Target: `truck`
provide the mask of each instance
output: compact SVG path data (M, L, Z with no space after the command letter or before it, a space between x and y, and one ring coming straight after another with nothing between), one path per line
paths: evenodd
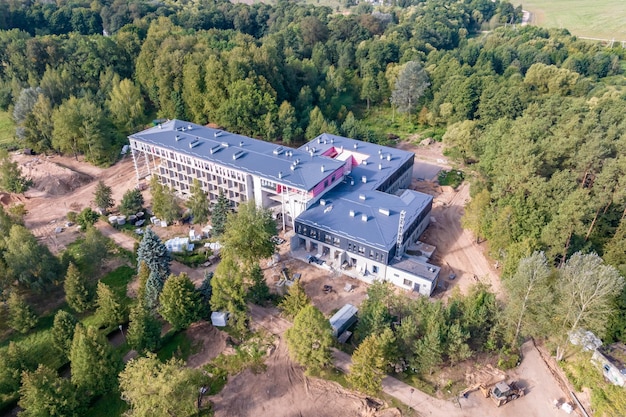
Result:
M524 395L524 389L519 387L515 382L507 383L503 381L496 383L492 388L488 388L481 386L481 390L485 396L490 398L493 400L497 407L499 407Z

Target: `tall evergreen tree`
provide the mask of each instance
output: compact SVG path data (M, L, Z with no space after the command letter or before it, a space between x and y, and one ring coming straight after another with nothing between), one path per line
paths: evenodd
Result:
M196 290L194 285L186 274L182 273L177 276L172 276L167 280L159 297L160 303L160 307L159 311L163 318L169 322L175 330L185 329L194 322L201 318L203 308L200 295Z
M97 396L108 392L115 388L117 384L117 374L122 369L121 360L114 355L111 345L99 331L93 327L89 327L86 329L81 325L77 325L74 335L70 352L71 372L71 380L79 389L84 390L91 396Z
M210 212L209 207L208 194L202 189L202 185L198 179L194 179L190 188L190 192L191 194L189 200L187 201L187 205L193 216L193 220L195 224L199 224L206 223L208 220Z
M68 359L75 330L78 320L71 314L63 310L59 310L55 315L52 330L51 329L52 337L52 344L58 354L64 358Z
M220 236L224 233L226 225L227 216L230 211L230 204L228 200L220 189L219 195L217 200L213 208L212 213L211 219L212 231L215 236Z
M298 280L290 287L287 294L280 304L279 307L288 318L293 318L305 307L310 304L310 299L306 294L302 285L300 281Z
M0 394L14 394L20 387L21 376L23 371L29 370L30 366L27 362L28 355L23 350L17 343L10 341L8 347L0 357Z
M386 352L388 348L389 337L392 332L389 327L383 334L373 334L369 336L361 343L352 356L352 366L347 378L354 388L367 394L375 395L381 391L382 387L382 380L385 374L386 358Z
M138 352L151 351L158 349L160 342L161 324L152 311L148 307L146 301L139 299L137 303L131 308L129 316L129 324L126 336L129 345Z
M97 295L96 302L97 306L96 315L99 318L101 325L108 327L117 325L123 322L125 313L124 308L118 296L106 284L99 282L97 286Z
M146 263L151 272L157 274L160 280L164 282L170 274L170 270L171 256L165 245L151 228L147 228L137 250L137 261L140 265L142 261Z
M244 285L243 275L237 262L230 256L225 256L219 264L211 281L212 287L212 293L210 303L212 311L226 311L230 314L229 319L229 323L239 331L243 333L246 329L247 309L245 298L246 291Z
M115 203L112 197L112 191L111 187L106 185L101 179L97 185L94 194L94 203L96 207L101 209L105 214L109 208L113 207Z
M250 285L248 289L247 296L250 301L255 304L259 305L263 305L269 300L270 296L270 290L267 284L262 270L259 264L257 262L252 268L250 275Z
M331 347L333 342L331 324L318 309L310 303L301 310L295 318L293 326L286 331L286 338L291 356L297 362L312 371L316 371L324 367L332 362Z
M123 196L119 208L121 213L125 215L131 215L135 214L139 212L143 209L144 201L143 195L139 189L134 188L127 191Z
M31 308L26 302L23 297L12 291L7 301L8 312L9 316L8 323L11 328L21 333L25 333L37 325L37 317Z
M70 263L65 278L64 287L67 303L72 309L79 313L83 312L91 308L93 304L94 292L88 281L80 272L76 266L72 263Z
M22 385L20 389L20 399L18 404L24 410L20 413L20 417L79 417L84 415L84 403L80 395L72 384L68 379L59 377L56 371L44 365L39 365L38 369L33 372L25 372L22 377Z

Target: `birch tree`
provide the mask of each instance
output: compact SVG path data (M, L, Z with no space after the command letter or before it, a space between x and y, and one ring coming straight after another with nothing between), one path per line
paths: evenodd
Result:
M604 264L603 260L595 253L585 254L577 252L558 271L559 276L557 290L559 301L557 305L557 317L561 319L561 333L562 340L557 349L557 360L561 360L564 355L564 342L570 332L583 328L601 335L604 331L607 323L615 308L614 299L620 292L624 285L624 279L613 266Z

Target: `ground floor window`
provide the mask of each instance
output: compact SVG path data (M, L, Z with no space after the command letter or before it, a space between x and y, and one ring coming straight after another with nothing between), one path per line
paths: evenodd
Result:
M413 282L407 279L404 279L403 282L404 285L410 287L412 287L413 286Z
M377 274L379 270L378 266L374 266L376 265L372 266L372 272L375 274Z

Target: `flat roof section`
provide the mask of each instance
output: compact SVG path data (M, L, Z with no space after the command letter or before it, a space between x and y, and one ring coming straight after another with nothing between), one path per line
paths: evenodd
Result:
M395 260L390 263L389 266L409 273L415 275L432 282L436 279L439 273L441 268L437 266L430 264L417 261L405 256L400 260Z
M386 179L406 162L414 158L414 153L345 137L323 133L298 149L307 152L314 150L316 154L327 155L333 159L345 161L351 158L352 168L351 176L354 180L355 186L361 189L375 189ZM366 182L362 182L365 175Z
M324 195L321 200L300 215L296 220L303 224L386 251L390 250L396 243L400 212L405 209L405 227L412 223L415 219L432 201L433 197L429 195L410 190L404 190L400 196L369 190L363 190L351 191L351 185L342 185L335 190Z
M131 134L129 138L204 160L252 174L283 185L309 191L335 171L341 168L346 162L321 155L319 151L307 152L224 131L174 119L137 133Z

